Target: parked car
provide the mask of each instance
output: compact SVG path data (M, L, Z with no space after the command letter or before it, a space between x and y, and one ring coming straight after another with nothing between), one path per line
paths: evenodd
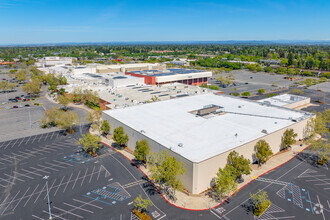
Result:
M18 108L18 106L13 106L13 108Z
M6 80L4 77L2 80Z
M9 102L2 102L2 104L7 104Z
M18 105L19 109L20 108L24 107L22 105Z
M25 107L30 107L30 105L28 104L26 104Z
M24 97L24 93L23 95L20 96L23 97Z
M23 99L19 97L18 99L17 97L17 100L21 100Z
M30 99L26 99L26 101L30 101Z

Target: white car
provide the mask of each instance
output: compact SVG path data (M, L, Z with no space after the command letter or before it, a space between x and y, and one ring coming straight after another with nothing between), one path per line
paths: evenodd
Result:
M2 102L2 104L7 104L9 102Z

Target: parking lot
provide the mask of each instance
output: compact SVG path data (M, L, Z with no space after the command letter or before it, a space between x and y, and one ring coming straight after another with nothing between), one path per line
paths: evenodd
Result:
M133 208L133 200L140 194L145 198L149 198L153 204L148 210L149 215L154 219L182 219L183 214L185 219L218 219L208 211L200 212L193 212L177 208L167 203L139 169L115 150L107 146L103 147L97 158L92 158L84 154L75 143L80 136L79 133L65 136L61 132L57 131L51 133L0 143L0 167L2 171L0 175L0 219L48 219L49 215L47 200L47 185L51 204L51 212L54 219L138 219L130 213Z
M217 75L213 76L214 80L209 80L209 84L218 85L220 90L227 94L231 93L236 92L240 93L248 91L252 95L257 93L259 89L263 88L266 92L270 92L284 89L294 85L294 82L284 78L285 75L271 74L263 72L258 72L256 73L245 70L238 70L229 72L235 77L234 81L238 86L230 86L226 88L222 88L216 81ZM299 76L296 81L300 81L306 78ZM227 76L223 72L222 76ZM232 89L236 89L235 91Z
M21 137L27 137L32 135L45 133L57 130L57 128L43 129L40 126L40 120L44 114L44 109L39 106L32 106L30 107L26 107L14 109L4 109L0 110L0 141L12 140Z

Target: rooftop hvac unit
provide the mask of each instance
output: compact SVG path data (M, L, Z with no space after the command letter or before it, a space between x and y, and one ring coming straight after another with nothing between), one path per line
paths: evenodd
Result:
M180 147L183 147L183 143L178 143L179 148Z
M268 134L267 130L265 129L264 128L261 132L265 134Z

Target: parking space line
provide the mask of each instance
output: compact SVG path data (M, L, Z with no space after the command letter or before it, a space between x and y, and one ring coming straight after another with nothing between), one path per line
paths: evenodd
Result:
M34 167L30 167L30 169L32 169L42 172L49 174L51 173L51 172L41 169L36 168Z
M57 209L65 213L66 213L76 216L80 218L84 218L83 217L74 213L73 212L62 209L55 206L52 207L55 209Z
M20 173L16 171L13 171L13 173L15 173L21 176L24 176L31 179L35 179L34 178L24 174Z
M81 201L77 199L73 199L74 201L82 203L88 205L92 206L99 209L103 209L103 208L93 204Z
M32 215L32 217L42 220L44 220L44 219L34 215Z
M15 183L5 179L1 178L0 179L0 180L5 181L11 184L15 184Z
M45 166L38 164L37 166L43 167L45 169L50 169L56 171L60 171L54 168Z
M14 144L12 144L11 148L13 148L15 146L19 139L17 139Z
M20 169L28 173L31 173L38 176L43 176L41 174L33 172L34 171L30 171L25 169Z
M56 132L52 132L52 134L50 138L51 139L52 139L55 133Z
M23 142L25 138L24 137L18 146L19 147Z
M65 187L63 191L63 193L64 193L67 187L70 182L71 178L73 174L72 172L71 174L68 181L67 182Z
M82 186L87 173L88 169L89 168L87 168L84 176L82 180L81 185Z
M61 164L65 164L65 165L74 167L75 166L69 163L64 162L56 160L52 160L54 161Z
M29 197L25 203L23 207L25 207L28 202L34 194L34 193L39 186L39 183L34 190L30 195Z
M94 165L93 170L90 177L89 182L90 183L94 173L95 167Z
M62 203L66 205L74 208L77 209L87 212L91 213L95 213L94 212L87 209L83 209L83 208L72 205L64 202Z
M56 217L54 218L59 218L63 220L68 220L64 218L59 216L60 215L54 215L56 214L52 213L52 216ZM49 212L43 210L43 212L48 214L49 216Z
M45 184L38 195L34 202L35 203L38 199L42 193L44 189L46 186L46 184Z
M23 180L15 176L7 175L9 174L3 174L5 175L12 178L12 179L16 179L20 181L25 182L25 180Z
M6 204L5 201L7 200L10 195L11 194L7 195L7 197L1 202L0 207L5 204Z
M40 137L38 140L39 143L43 135L42 133Z
M9 146L12 141L11 139L9 142L4 148L5 149Z
M66 168L66 167L59 165L47 162L44 163L47 164L53 167L58 167L62 169Z
M45 142L49 134L48 132L46 136L44 139Z
M19 193L21 191L19 190L16 195L15 195L11 201L11 202L8 203L8 204L1 214L2 216L4 213L10 205L14 200Z
M57 189L54 194L54 197L56 195L59 188L62 184L63 181L65 177L64 175L60 183L57 188Z
M33 136L29 136L28 140L24 143L27 144L31 138Z
M33 140L32 143L34 143L34 142L37 137L37 135L35 135Z
M77 181L81 171L79 169L79 172L72 187L73 190Z
M20 199L16 205L12 210L13 212L15 210L18 205L25 196L29 190L31 188L29 187L24 194Z

